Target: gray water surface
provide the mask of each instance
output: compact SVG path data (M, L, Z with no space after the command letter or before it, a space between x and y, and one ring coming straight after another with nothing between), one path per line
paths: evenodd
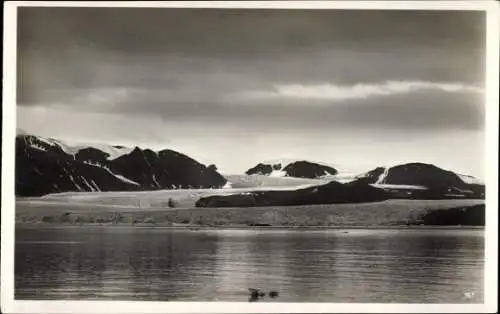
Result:
M311 231L276 230L177 230L162 228L147 228L107 226L95 227L78 226L72 227L18 227L16 228L15 281L15 299L36 300L145 300L168 301L248 301L248 288L279 291L279 298L264 297L260 302L284 302L459 303L483 303L484 247L484 231L461 229L409 229L339 230Z

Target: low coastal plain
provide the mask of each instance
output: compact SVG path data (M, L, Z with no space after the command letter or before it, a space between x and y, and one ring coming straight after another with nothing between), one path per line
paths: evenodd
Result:
M282 227L319 227L323 228L378 227L400 226L404 227L434 225L457 225L484 226L485 200L475 199L424 200L393 199L384 201L364 203L290 206L216 208L195 208L194 203L201 197L223 191L205 190L170 190L145 192L64 193L31 198L16 198L16 224L52 224L85 225L89 224L188 227Z

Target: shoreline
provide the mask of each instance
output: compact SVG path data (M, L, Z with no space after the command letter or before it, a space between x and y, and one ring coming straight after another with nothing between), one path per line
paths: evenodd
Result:
M38 222L34 223L16 222L15 226L27 229L40 227L47 228L72 228L89 227L102 228L106 227L117 228L152 229L161 229L184 230L196 231L201 230L301 230L305 231L340 230L378 230L382 229L395 230L423 230L427 229L432 230L437 230L441 229L448 230L485 230L485 226L459 225L371 225L348 225L326 226L257 226L235 225L216 226L202 225L175 225L175 226L164 224L132 224L120 223L116 224L108 223L84 223L80 224L62 223L56 223Z
M463 226L475 226L484 227L485 206L477 201L460 200L446 201L429 201L396 200L383 202L307 206L231 208L145 208L109 207L104 205L61 203L56 206L52 203L16 203L16 225L49 225L78 226L85 225L104 226L165 227L181 229L272 229L315 230L358 228L387 228L414 229L432 227L449 228Z

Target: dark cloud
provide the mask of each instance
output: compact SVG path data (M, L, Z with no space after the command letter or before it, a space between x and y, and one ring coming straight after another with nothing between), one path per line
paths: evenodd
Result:
M257 81L290 80L318 81L335 79L344 82L353 82L408 78L427 80L452 80L482 84L484 73L484 13L452 11L442 12L417 11L289 10L244 10L132 8L19 8L18 44L19 66L19 103L36 102L42 91L49 88L64 88L102 86L173 86L181 81L184 73L207 75L211 73L238 73L253 78Z
M317 130L322 131L357 128L379 130L387 129L394 130L403 129L407 131L412 129L439 130L481 130L484 126L484 101L482 93L463 91L448 93L438 90L429 91L425 90L393 95L371 96L366 99L354 99L347 101L324 99L314 99L274 98L247 103L242 103L212 99L204 94L196 96L196 91L188 91L143 90L133 91L125 89L105 89L90 91L82 90L79 96L56 106L71 107L78 106L80 112L90 112L156 118L161 119L166 122L173 120L178 121L197 121L201 123L222 125L235 121L247 130L253 128L274 130L281 129Z
M297 51L307 51L316 47L333 48L340 46L357 47L371 45L375 47L400 46L426 46L440 48L459 48L470 53L478 50L483 40L484 12L441 11L323 10L277 10L193 9L127 8L20 8L20 48L29 47L56 52L70 44L81 46L92 46L127 53L174 53L194 55L235 55L252 58L257 54L286 53Z

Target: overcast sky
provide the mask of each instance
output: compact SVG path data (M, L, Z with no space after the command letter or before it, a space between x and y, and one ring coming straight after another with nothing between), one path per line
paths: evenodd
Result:
M365 170L373 166L415 161L428 162L455 171L483 177L485 16L483 12L300 10L257 10L94 8L25 8L18 9L18 127L35 134L75 141L101 142L157 149L176 149L204 163L215 163L224 173L241 173L260 161L279 158L296 158L327 162L354 171Z

